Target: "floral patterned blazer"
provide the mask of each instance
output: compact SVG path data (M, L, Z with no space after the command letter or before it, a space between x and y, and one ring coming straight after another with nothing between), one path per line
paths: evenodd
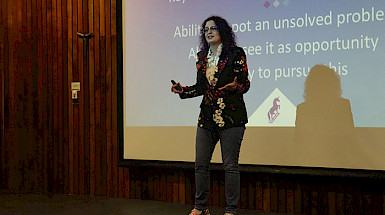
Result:
M207 52L199 52L196 65L197 69L197 80L195 85L184 87L183 92L179 94L182 99L195 97L203 95L203 98L200 107L201 109L198 121L198 126L205 128L228 128L238 126L244 126L248 121L246 108L243 97L243 94L247 92L250 87L250 83L248 79L248 70L245 53L243 49L239 47L231 47L229 50L221 55L218 64L218 69L213 76L217 80L215 86L209 84L209 82L206 77L207 60ZM220 90L218 89L232 82L236 76L238 84L235 90L226 89Z

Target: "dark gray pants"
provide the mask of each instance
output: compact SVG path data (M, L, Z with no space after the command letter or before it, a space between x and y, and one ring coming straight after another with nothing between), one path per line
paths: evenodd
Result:
M238 161L241 144L244 135L245 127L236 127L218 130L215 129L211 130L198 127L197 131L196 140L195 176L196 191L195 196L195 208L201 210L206 209L206 204L208 200L210 191L210 177L209 166L216 143L220 140L222 159L225 172L225 190L226 204L225 213L231 213L235 214L237 209L240 193L240 177Z

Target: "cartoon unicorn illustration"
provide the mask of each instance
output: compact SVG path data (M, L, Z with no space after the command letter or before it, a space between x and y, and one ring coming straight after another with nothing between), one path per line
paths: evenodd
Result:
M269 123L273 123L278 116L279 114L278 110L280 109L280 105L277 103L280 102L279 97L278 97L274 99L273 103L273 107L271 107L268 113L268 115Z

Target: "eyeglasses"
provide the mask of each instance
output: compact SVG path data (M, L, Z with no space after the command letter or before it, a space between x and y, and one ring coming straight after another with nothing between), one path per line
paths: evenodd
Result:
M203 30L204 34L205 33L209 32L209 30L213 31L211 32L218 31L218 27L216 26L210 26L212 27L207 27L204 29Z

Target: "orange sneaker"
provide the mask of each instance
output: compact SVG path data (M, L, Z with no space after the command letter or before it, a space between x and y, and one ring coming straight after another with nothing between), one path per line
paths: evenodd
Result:
M210 213L208 209L201 211L203 210L199 210L194 208L189 215L210 215Z

